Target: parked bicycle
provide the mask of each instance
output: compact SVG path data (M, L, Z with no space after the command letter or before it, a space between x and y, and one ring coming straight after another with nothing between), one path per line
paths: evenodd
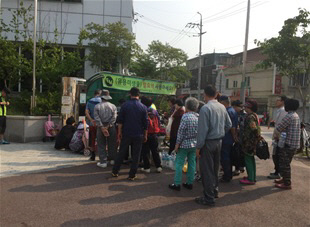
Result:
M308 129L310 128L310 124L308 123L301 123L301 128L300 147L298 152L303 153L305 151L306 156L309 158L310 158L310 137L308 133Z

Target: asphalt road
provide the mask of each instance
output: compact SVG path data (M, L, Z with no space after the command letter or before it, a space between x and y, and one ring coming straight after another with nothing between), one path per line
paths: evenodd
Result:
M138 174L139 180L132 182L127 181L128 166L124 165L119 178L110 178L111 168L103 169L99 168L93 163L84 164L72 167L8 177L0 178L0 213L0 220L1 226L73 226L188 226L271 226L309 226L310 221L310 161L305 158L295 157L292 163L292 173L293 189L286 191L274 188L272 181L265 178L273 168L272 160L257 160L257 184L249 186L240 186L239 181L245 174L235 177L232 182L220 184L220 197L216 202L216 206L211 208L199 205L193 201L195 197L203 195L201 183L196 182L192 191L183 189L179 192L168 189L168 184L173 182L174 171L166 169L162 173Z

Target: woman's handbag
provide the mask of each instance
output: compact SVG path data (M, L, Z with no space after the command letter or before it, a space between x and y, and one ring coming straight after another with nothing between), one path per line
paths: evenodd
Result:
M256 156L260 159L261 159L265 160L270 158L270 156L268 144L263 137L260 137L260 138L256 146Z

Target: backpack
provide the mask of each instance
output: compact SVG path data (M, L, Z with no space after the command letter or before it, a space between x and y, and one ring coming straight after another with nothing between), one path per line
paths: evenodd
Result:
M270 158L270 156L268 144L262 136L256 146L256 156L260 159L261 159L265 160Z
M148 111L148 134L157 134L161 131L160 130L158 123L158 119L156 115L151 111Z
M237 166L241 166L239 167L245 166L243 153L241 144L239 142L235 142L233 145L231 153L231 159L232 165Z

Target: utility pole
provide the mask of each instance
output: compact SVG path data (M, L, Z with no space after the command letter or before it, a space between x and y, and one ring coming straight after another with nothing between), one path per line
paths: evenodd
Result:
M199 36L200 40L199 43L200 41L199 48L199 62L198 79L198 100L202 99L201 98L201 66L202 68L201 56L202 40L202 17L201 13L197 12L200 16L200 27L199 25L200 31Z
M245 101L245 89L246 85L245 85L246 67L247 55L248 39L249 29L250 11L250 0L248 0L247 11L246 27L245 40L243 55L243 59L242 76L241 88L240 97L241 101L244 105Z
M201 57L202 41L202 35L206 33L207 32L202 32L202 14L198 12L197 12L200 16L200 24L194 23L188 23L187 26L192 27L192 28L196 26L199 28L199 33L198 35L200 39L199 44L199 60L198 77L198 85L197 89L198 95L198 100L200 100L201 96L201 75L202 61Z
M36 94L36 34L37 16L37 0L34 0L34 26L33 43L33 77L33 86L32 88L33 92L31 102L31 114L33 111L33 109L36 105L35 92Z

